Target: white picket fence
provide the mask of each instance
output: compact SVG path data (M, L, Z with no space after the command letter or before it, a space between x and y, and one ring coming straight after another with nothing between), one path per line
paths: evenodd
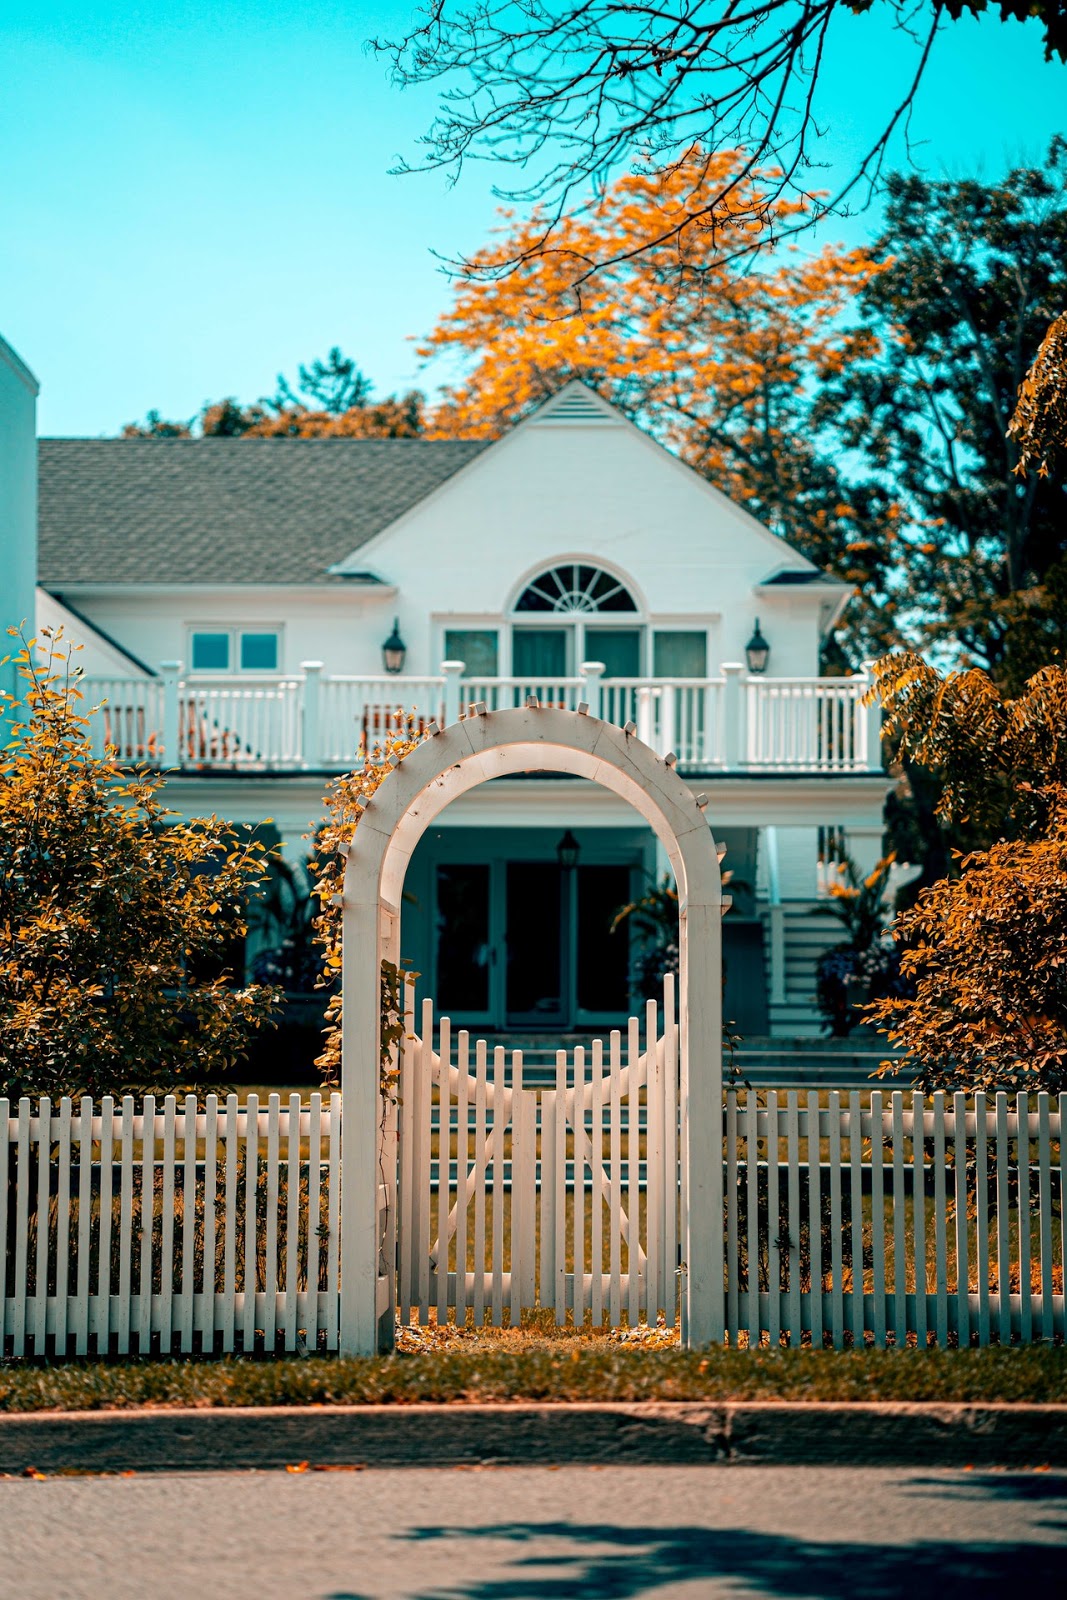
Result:
M522 1055L458 1033L453 1044L450 1021L442 1018L435 1050L432 1003L424 1003L420 1035L407 1041L402 1051L399 1132L399 1313L402 1322L472 1318L517 1326L524 1311L551 1307L557 1323L635 1324L663 1312L672 1324L676 1316L679 1209L678 1037L671 1004L662 1030L654 1001L646 1007L643 1048L639 1019L631 1018L626 1035L557 1053L553 1081L539 1092L524 1083Z
M731 1346L999 1345L1065 1338L1067 1095L969 1096L729 1089L723 1097L724 1245L722 1324ZM0 1103L0 1357L336 1350L339 1330L341 1100L267 1100L131 1100ZM685 1232L681 1170L678 1034L669 984L664 1004L603 1041L561 1052L542 1083L520 1058L434 1021L431 1006L401 1052L397 1197L378 1184L376 1316L398 1309L401 1320L518 1323L526 1311L546 1308L558 1324L629 1325L677 1318Z
M336 1349L338 1340L340 1096L315 1096L303 1107L295 1094L284 1106L274 1094L262 1108L256 1097L175 1101L123 1100L0 1103L0 1242L4 1247L0 1302L0 1355L62 1355Z
M984 1096L905 1093L766 1093L726 1093L725 1155L727 1332L731 1345L788 1344L894 1345L1022 1343L1064 1335L1064 1277L1067 1255L1062 1198L1067 1191L1067 1096Z

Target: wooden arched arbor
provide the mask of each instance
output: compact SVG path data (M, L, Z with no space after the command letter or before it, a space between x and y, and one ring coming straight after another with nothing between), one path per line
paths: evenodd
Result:
M437 733L404 759L367 802L349 852L343 887L343 1000L340 1349L343 1354L371 1354L392 1342L391 1325L381 1327L376 1299L379 1270L378 1187L384 1181L395 1214L396 1168L395 1138L381 1148L380 1047L380 983L382 959L399 961L400 907L407 865L424 832L451 802L474 787L497 777L539 771L559 772L595 781L627 801L652 827L667 853L680 893L680 1056L683 1339L692 1346L724 1339L721 1009L721 884L717 853L702 804L671 766L629 732L579 712L530 706L468 717Z

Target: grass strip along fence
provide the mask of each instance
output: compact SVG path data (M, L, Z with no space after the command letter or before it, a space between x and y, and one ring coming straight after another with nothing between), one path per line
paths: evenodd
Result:
M362 1360L332 1358L117 1361L0 1367L0 1413L126 1408L386 1404L534 1401L774 1401L1067 1404L1067 1352L1060 1348L952 1351L735 1351L717 1348L701 1352L628 1348L589 1338L533 1338L515 1333L499 1335L500 1348L488 1348L481 1335L459 1348Z

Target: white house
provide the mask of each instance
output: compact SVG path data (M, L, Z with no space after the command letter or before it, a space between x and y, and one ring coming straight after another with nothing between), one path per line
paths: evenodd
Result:
M862 704L866 678L819 678L820 641L847 603L847 592L578 382L571 384L497 442L398 440L41 440L39 450L39 613L82 643L98 741L172 770L167 799L187 815L214 811L246 824L272 817L293 859L305 853L327 776L352 766L364 734L372 744L399 710L450 721L468 704L589 703L592 712L636 729L708 797L708 816L736 877L725 932L728 1012L747 1035L817 1032L812 1005L813 950L837 936L832 920L814 916L822 863L843 844L863 867L879 856L884 792L877 714ZM581 780L533 776L495 781L456 803L420 845L409 872L404 949L441 1010L482 1029L556 1032L616 1022L629 1011L627 934L607 931L615 911L661 871L652 834L620 800ZM757 631L770 648L765 666L750 646Z
M0 337L0 577L0 658L13 654L8 628L34 627L34 601L36 562L36 482L35 459L37 380L14 350ZM10 695L18 690L18 679L12 660L0 665L0 690Z

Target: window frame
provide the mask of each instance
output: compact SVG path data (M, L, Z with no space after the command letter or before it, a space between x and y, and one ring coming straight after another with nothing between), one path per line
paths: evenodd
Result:
M648 631L648 652L649 676L664 681L708 682L711 678L712 649L713 645L712 629L706 622L673 618L664 621L650 620ZM669 674L656 673L656 640L659 635L704 635L705 669L703 675L685 679L678 679Z
M492 635L495 640L496 668L492 674L470 673L469 664L465 662L464 681L481 681L485 678L497 678L503 675L501 670L504 651L503 629L499 620L490 621L460 622L451 619L441 624L440 639L441 660L463 658L448 649L448 634L479 634Z
M196 677L220 676L238 678L277 677L283 675L284 647L284 626L279 623L230 623L190 622L186 626L188 673ZM242 639L247 635L273 635L277 644L276 664L273 669L242 667L240 663ZM224 668L194 668L194 641L198 635L226 636L228 643L228 665Z

